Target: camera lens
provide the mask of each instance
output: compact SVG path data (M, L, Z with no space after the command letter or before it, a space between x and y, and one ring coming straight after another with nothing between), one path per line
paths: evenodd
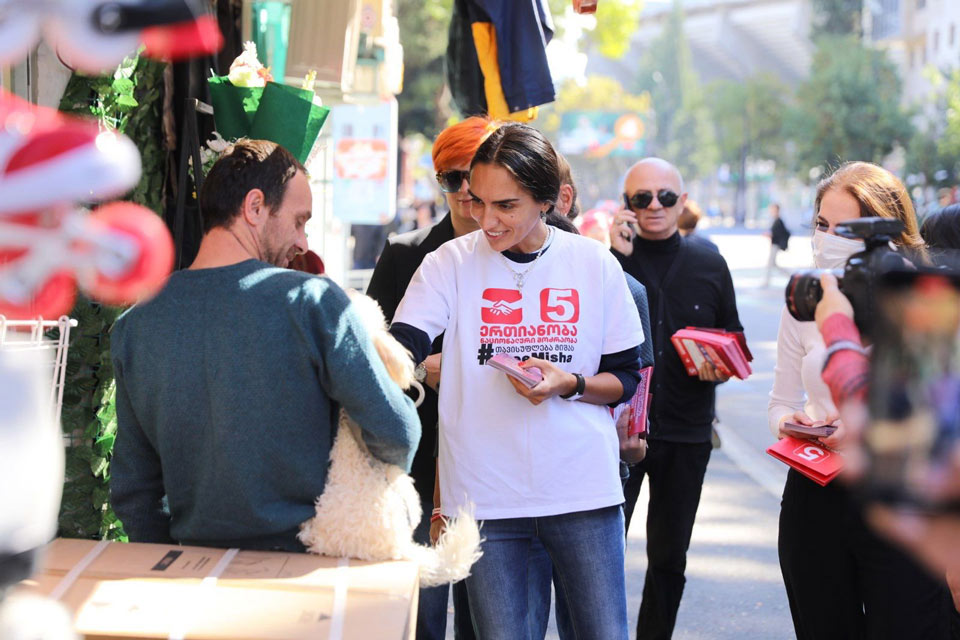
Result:
M787 309L794 318L799 321L813 321L816 307L822 297L822 289L820 279L821 275L828 272L837 273L836 271L815 269L801 271L792 275L785 290L785 297Z

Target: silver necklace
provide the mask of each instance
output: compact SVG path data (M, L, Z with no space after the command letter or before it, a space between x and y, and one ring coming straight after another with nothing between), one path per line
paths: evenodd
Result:
M518 290L522 290L527 273L533 268L539 258L549 245L553 235L553 227L548 227L548 233L542 245L528 265L524 270L519 272L513 269L508 259L502 253L498 253L503 260L504 263L511 272L514 278Z

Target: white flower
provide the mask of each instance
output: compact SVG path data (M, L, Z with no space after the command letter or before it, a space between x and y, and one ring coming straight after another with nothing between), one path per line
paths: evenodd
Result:
M217 131L212 132L214 137L206 141L206 146L212 151L221 154L225 152L230 143L223 139Z
M261 72L264 68L257 56L257 51L255 43L249 41L244 43L244 50L232 63L229 71L228 78L233 85L240 87L265 87L266 79Z

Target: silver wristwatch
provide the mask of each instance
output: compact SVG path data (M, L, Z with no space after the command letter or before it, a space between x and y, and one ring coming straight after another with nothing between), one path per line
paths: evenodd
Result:
M414 378L420 383L424 383L426 379L427 373L426 367L424 362L420 362L420 363L416 365L414 372Z

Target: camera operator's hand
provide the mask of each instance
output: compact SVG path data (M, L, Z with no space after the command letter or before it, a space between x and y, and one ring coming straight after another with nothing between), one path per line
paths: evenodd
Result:
M716 382L723 383L730 379L730 376L727 376L721 373L713 364L706 360L705 359L698 369L698 376L701 381L710 382Z
M629 464L635 464L643 460L647 451L647 443L645 439L640 438L640 434L628 435L628 426L631 414L631 408L627 407L618 418L616 425L618 435L620 452L620 459Z
M847 298L839 289L838 282L835 276L829 273L825 273L821 275L821 283L823 291L822 297L815 310L815 319L818 329L822 332L823 325L827 318L836 313L840 313L852 319L854 316L854 311L850 302Z
M946 580L953 600L954 608L960 613L960 569L954 570L948 569L946 573Z
M936 514L926 510L919 510L906 507L900 508L877 505L870 508L868 514L871 524L883 534L904 546L914 555L938 573L948 572L953 574L954 582L951 586L956 588L956 574L960 573L960 517L954 512ZM960 445L954 445L948 463L942 467L932 468L919 481L919 491L927 500L943 503L960 499Z
M960 517L952 515L942 515L932 516L905 509L895 509L883 506L872 506L868 512L868 518L872 526L883 534L906 548L913 555L937 573L960 571L960 545L956 543L960 538Z
M634 227L637 223L637 219L636 214L631 211L626 209L622 209L615 216L613 224L611 225L609 234L612 248L624 256L630 256L633 251L633 239L635 235Z

